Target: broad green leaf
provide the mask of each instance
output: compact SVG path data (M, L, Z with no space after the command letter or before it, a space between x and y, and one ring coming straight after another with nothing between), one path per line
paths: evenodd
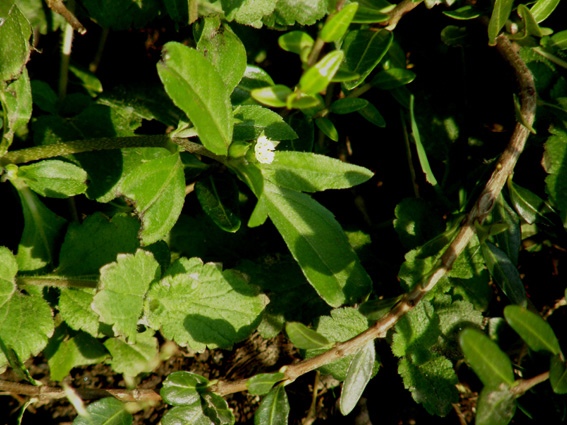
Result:
M209 382L207 379L200 375L184 371L170 373L163 383L160 394L164 401L169 404L175 406L191 405L200 400L199 389L204 388Z
M47 346L45 350L45 354L47 358L50 370L50 379L54 381L61 381L68 376L71 370L78 366L83 366L95 364L103 362L109 355L107 351L101 342L84 332L80 332L73 336L63 330L63 325L56 330L56 333Z
M385 90L389 90L397 88L410 83L416 78L416 74L409 70L401 68L391 68L378 72L371 81L370 84L379 89Z
M432 186L437 187L438 185L437 181L431 169L423 143L422 143L419 131L415 117L414 108L414 99L413 94L410 98L410 111L411 129L413 138L415 142L419 160L422 170L425 175L427 182L431 184Z
M291 342L299 349L315 349L327 347L330 347L331 343L322 335L311 329L299 322L288 322L286 325L286 332Z
M360 76L360 75L356 73L350 71L341 66L331 81L334 82L342 82L353 81L361 77Z
M254 415L254 425L287 425L290 408L285 388L283 384L279 384L268 393L262 400Z
M519 273L516 267L502 250L489 242L484 242L481 247L482 256L486 262L487 267L492 277L512 303L526 307L527 299L525 289Z
M531 14L535 19L538 24L546 19L547 19L559 4L561 0L538 0L530 9Z
M45 160L27 166L23 166L18 169L18 177L23 179L28 186L37 193L43 196L58 198L64 198L77 195L83 193L87 190L86 179L87 181L87 174L82 168L70 163L58 160Z
M285 107L287 98L292 92L290 88L284 85L272 85L266 87L253 89L250 93L251 97L260 103L272 107Z
M349 91L361 84L381 60L387 52L393 41L393 34L389 31L384 29L376 31L364 29L350 31L345 38L342 47L345 53L345 60L346 68L350 71L359 74L361 78L343 83L344 87Z
M282 236L295 259L299 264L308 280L318 293L330 306L337 307L345 303L351 303L365 296L370 288L370 279L350 245L340 226L329 211L307 195L266 182L262 196L265 197L265 207L270 218Z
M545 216L555 211L541 198L531 191L515 184L510 178L508 181L508 188L512 204L517 212L528 224L532 224L538 221L548 224L552 224L551 220Z
M538 315L534 313L516 305L509 305L504 310L504 315L508 323L522 338L533 351L547 351L555 355L559 354L561 350L556 336L550 325L542 318Z
M346 378L343 385L340 398L340 409L342 414L346 416L355 408L372 375L376 354L373 340L356 352L350 363Z
M161 281L153 284L146 298L146 311L149 326L155 329L161 328L164 335L170 339L174 339L179 345L188 346L197 351L203 351L206 347L213 348L221 347L228 348L249 336L259 323L264 306L264 298L258 294L257 289L249 284L244 277L232 270L223 271L214 264L203 264L199 258L188 259L182 258L173 264Z
M299 138L288 141L281 141L278 146L278 150L281 151L287 150L294 151L313 152L314 134L314 127L313 120L303 113L296 112L288 115L285 120L292 128L298 136Z
M15 133L29 122L32 112L32 101L31 88L27 70L28 69L24 68L21 74L15 81L8 83L5 88L0 83L0 102L3 112L3 121L2 150L8 147L12 142Z
M240 106L234 112L235 123L233 141L255 140L263 133L269 139L277 141L295 139L298 137L297 133L286 123L280 115L268 109L258 105L252 105L248 106Z
M158 341L153 335L153 331L148 329L142 333L138 333L135 344L129 344L118 338L109 338L103 343L113 358L109 362L113 370L124 375L133 377L146 372L152 372L159 364L159 352Z
M337 100L330 105L330 112L337 114L346 114L354 112L364 108L370 103L367 100L359 98L343 98Z
M154 0L145 0L142 8L141 4L130 0L84 0L80 3L88 10L88 15L97 22L100 26L110 28L114 30L126 30L132 28L141 28L159 16L161 2Z
M237 1L233 0L221 0L221 4L228 21L234 20L240 24L253 26L258 28L262 26L261 18L273 12L277 4L272 0L241 0Z
M385 127L386 123L383 117L378 110L373 104L369 103L366 107L358 111L360 115L366 119L373 124L381 128Z
M302 31L292 31L282 35L278 39L278 43L281 48L286 51L292 52L298 54L303 62L306 62L309 54L314 43L313 38L308 34Z
M264 177L276 185L297 191L313 192L326 190L348 188L363 183L372 177L373 173L365 168L322 155L304 152L283 151L276 153L274 160L271 164L262 164L261 169Z
M244 75L231 94L231 101L233 105L237 105L258 104L251 96L251 91L256 89L274 85L272 78L262 69L253 65L247 65Z
M560 355L556 355L551 359L550 366L549 374L550 383L552 387L554 392L558 394L567 394L567 368L565 364L564 360L562 360Z
M567 30L562 31L558 32L557 33L550 37L550 44L555 47L561 50L566 50L567 48Z
M82 223L71 223L65 236L59 256L60 261L56 274L64 276L79 276L98 275L99 268L114 261L119 253L134 253L139 246L137 235L139 228L139 223L136 219L124 214L117 214L110 220L101 213L97 212L87 217Z
M325 16L327 12L327 0L278 0L276 3L275 15L277 24L286 26L290 26L295 24L304 25L312 25L314 24Z
M0 336L5 347L12 349L20 360L24 362L29 358L38 354L46 345L54 330L54 326L51 309L41 295L26 295L19 291L15 283L15 277L18 270L15 257L8 248L0 247ZM8 362L6 356L0 350L0 370L4 369Z
M200 401L197 401L190 405L177 406L168 410L161 420L162 425L211 425L211 419L205 416Z
M0 5L0 18L2 22L2 26L0 26L0 88L4 89L2 83L16 79L22 71L30 56L31 48L29 41L32 32L29 22L20 10L17 4L11 1L3 1Z
M226 25L222 25L219 16L205 17L197 48L215 67L227 87L229 93L231 93L240 81L246 70L246 51L244 46L236 34Z
M99 320L99 316L90 308L95 294L95 289L85 288L86 289L72 288L62 288L59 300L58 306L61 316L68 326L75 330L81 330L95 337L99 336L101 330L101 326Z
M233 412L229 407L225 399L219 395L211 392L204 392L201 397L201 402L204 413L213 423L215 425L234 425L235 419Z
M516 409L515 395L508 389L503 389L484 387L479 396L477 404L477 409L475 425L507 425L514 416Z
M285 376L283 373L262 373L249 378L246 384L249 393L255 395L265 395L272 389L274 385L283 380Z
M236 185L232 176L228 175L211 175L207 177L199 180L195 185L195 192L203 210L220 228L228 232L234 233L239 229L241 224L238 199L239 193Z
M67 222L55 214L42 203L37 196L28 187L16 180L13 182L16 186L21 203L24 217L24 227L22 236L19 243L17 257L19 269L23 271L27 271L38 270L54 263L56 245L61 235L61 231Z
M320 130L330 139L336 142L339 140L339 136L338 132L336 128L331 120L325 117L319 117L315 119L315 123Z
M142 222L142 228L140 234L141 241L145 244L150 244L165 237L177 220L184 205L185 193L185 181L182 164L178 152L166 157L157 159L144 163L135 169L123 180L120 190L124 196L134 202L136 211Z
M323 91L328 86L338 69L345 56L343 51L339 50L335 50L326 55L304 73L300 79L299 84L299 88L303 94L314 95Z
M319 36L322 40L328 43L334 42L340 39L346 32L358 9L358 3L352 3L345 6L337 13L328 20L320 31Z
M467 5L457 9L449 11L442 11L443 14L457 20L465 20L474 19L480 16L481 12L472 5Z
M411 311L399 320L395 328L396 332L393 334L391 347L393 354L399 357L410 356L412 351L421 350L430 350L432 346L436 344L437 340L440 335L439 322L439 317L435 313L434 306L426 300L421 302Z
M564 130L557 128L553 128L550 130L552 134L545 143L545 150L542 164L545 170L549 175L545 178L546 186L546 192L550 195L550 199L555 207L559 209L561 218L564 226L567 230L567 182L564 177L566 172L567 166L564 159L567 155L567 134Z
M484 333L472 328L468 328L461 332L459 337L460 345L466 360L486 387L493 389L500 388L500 384L512 385L514 382L514 375L512 369L511 361L505 353L501 351L497 344L487 337Z
M145 295L152 281L159 279L160 275L160 267L151 253L139 249L135 255L129 254L119 254L116 262L105 265L100 271L100 281L91 308L99 315L100 321L113 326L114 334L126 337L132 343L136 343L138 320L142 312Z
M133 421L133 417L126 409L124 403L113 397L109 397L94 402L88 405L86 409L89 414L87 417L79 416L74 420L72 425L131 425Z
M195 50L175 42L169 42L164 45L163 61L157 64L158 73L167 93L178 107L185 112L197 130L200 140L206 148L218 155L226 155L228 147L232 139L232 117L230 101L230 93L216 69L203 55Z
M496 43L496 38L508 19L510 14L512 10L514 0L495 0L493 9L491 17L489 23L488 27L488 31L489 45L494 46Z

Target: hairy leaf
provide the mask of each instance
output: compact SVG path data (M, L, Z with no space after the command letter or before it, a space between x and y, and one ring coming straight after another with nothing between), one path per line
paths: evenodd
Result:
M297 133L286 123L280 115L266 108L256 105L241 106L234 110L235 123L233 140L237 141L244 140L255 140L263 133L269 139L276 141L294 139L298 137Z
M125 408L125 404L113 397L109 397L94 402L88 405L86 409L89 416L79 416L73 421L73 425L131 425L133 421L133 417Z
M485 387L481 392L477 404L477 411L475 424L480 425L507 425L513 417L516 410L515 395L508 389L500 389Z
M238 189L232 177L230 176L223 176L211 175L198 181L195 186L195 192L200 203L205 213L222 229L228 232L237 232L241 225L238 198Z
M110 363L114 371L129 376L136 376L141 373L153 371L159 365L158 352L158 340L153 336L153 330L147 330L137 335L136 343L129 344L118 338L109 338L103 343L112 356Z
M0 83L0 102L3 112L3 144L6 148L11 143L15 133L29 122L32 114L32 96L29 77L25 67L17 80L8 83L4 89Z
M220 0L228 22L234 20L239 23L245 25L249 25L255 27L262 27L262 22L261 21L263 17L273 12L277 4L272 0Z
M0 18L2 18L2 25L0 29L0 88L3 82L12 80L17 78L22 71L30 56L31 48L29 41L32 31L28 21L15 2L5 1L0 4Z
M18 169L18 177L23 179L28 186L37 193L43 196L58 198L64 198L77 195L83 193L87 190L86 179L87 181L87 173L82 169L73 164L57 160L44 160L28 166L23 166Z
M251 96L251 90L273 85L274 85L272 78L262 69L253 65L247 65L243 77L233 91L231 95L231 101L234 106L239 105L258 104Z
M306 25L312 25L316 22L324 17L327 12L327 0L278 0L274 13L277 24L290 26L295 24Z

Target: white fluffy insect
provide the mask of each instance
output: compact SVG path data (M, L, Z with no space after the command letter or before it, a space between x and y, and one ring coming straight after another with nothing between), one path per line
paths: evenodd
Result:
M279 143L278 141L272 141L262 134L258 139L255 146L255 155L257 160L261 163L269 164L273 162L275 154L274 151Z

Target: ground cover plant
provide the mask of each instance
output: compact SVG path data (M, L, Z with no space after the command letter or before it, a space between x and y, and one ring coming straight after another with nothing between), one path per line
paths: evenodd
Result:
M350 423L414 423L419 420L466 424L561 423L567 415L567 370L564 347L567 204L567 5L559 0L512 1L260 0L75 0L0 0L1 199L3 223L0 241L0 398L7 421L86 424L276 424L339 421Z

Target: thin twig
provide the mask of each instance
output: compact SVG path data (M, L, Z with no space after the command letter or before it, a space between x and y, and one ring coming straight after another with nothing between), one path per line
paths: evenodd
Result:
M380 23L380 25L385 26L388 30L392 31L396 26L400 20L404 15L412 10L422 3L422 1L415 2L412 0L404 0L388 13L390 19L386 21Z
M549 371L541 373L541 374L531 378L516 381L516 386L512 387L511 392L518 396L518 397L522 395L534 386L541 383L546 381L549 377Z
M59 14L64 17L64 18L79 34L83 35L86 33L86 29L75 16L64 4L62 0L47 0L47 4L49 8L50 8L55 12Z

